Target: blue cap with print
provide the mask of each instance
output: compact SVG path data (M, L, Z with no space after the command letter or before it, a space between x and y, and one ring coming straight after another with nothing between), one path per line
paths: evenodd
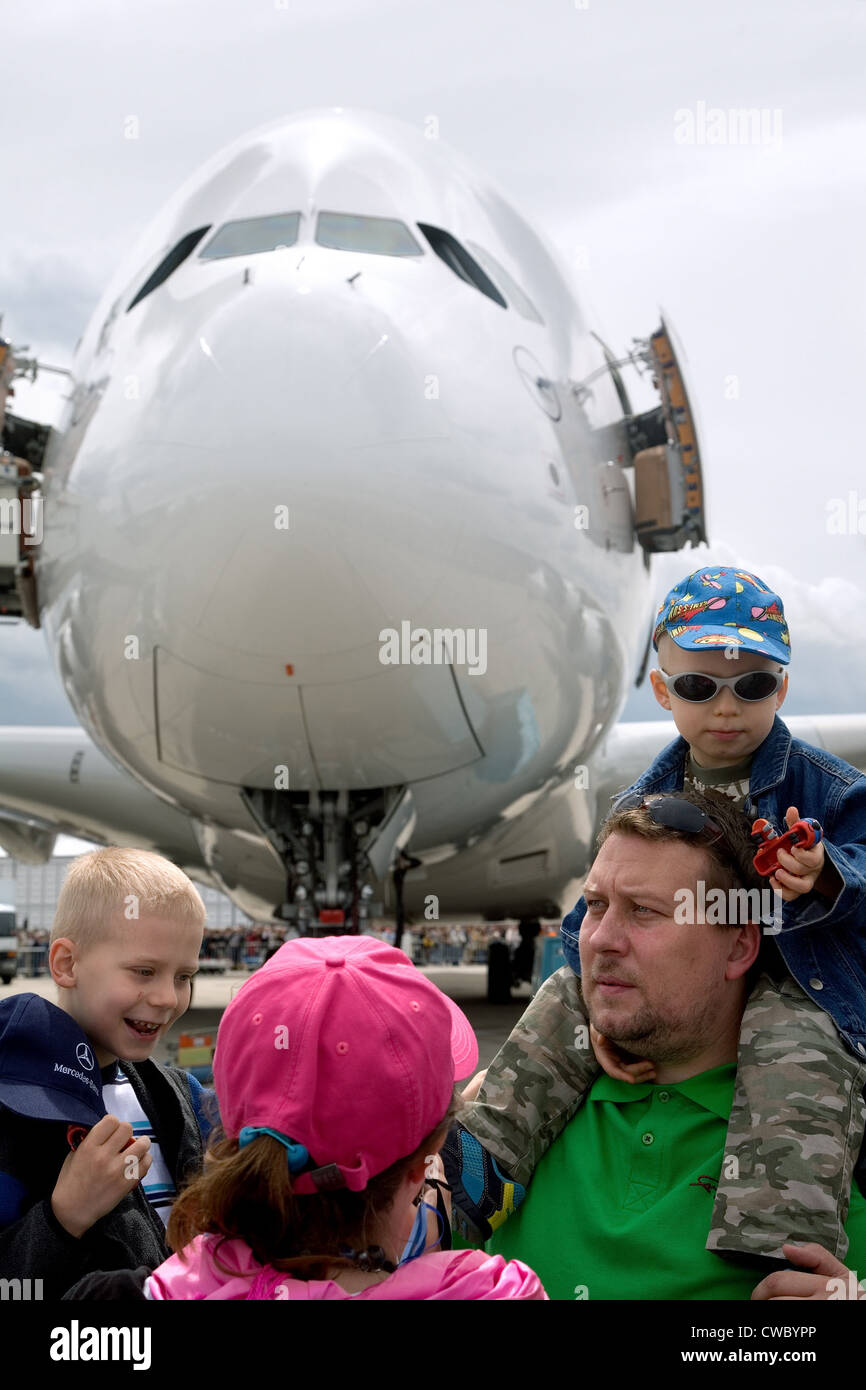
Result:
M665 632L681 649L699 651L732 647L758 653L782 664L790 662L790 640L781 599L754 574L730 568L712 568L694 572L672 588L659 608L653 635L653 646L657 649L660 636Z
M93 1126L106 1114L102 1094L101 1073L88 1040L76 1021L55 1005L33 993L22 993L0 1000L0 1104L17 1113L34 1119L57 1120Z

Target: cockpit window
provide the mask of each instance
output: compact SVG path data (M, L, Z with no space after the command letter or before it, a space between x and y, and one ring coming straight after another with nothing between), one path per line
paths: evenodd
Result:
M467 240L466 245L490 276L494 279L506 296L512 307L525 318L541 324L543 320L531 300L494 256L476 243Z
M456 275L507 310L506 301L486 272L460 242L448 232L428 224L417 223L419 228L426 238L434 251Z
M221 226L199 254L199 259L215 259L270 252L280 247L294 246L298 239L301 213L290 213L231 221Z
M160 285L165 282L177 267L188 257L211 227L207 225L185 235L163 259L142 286L126 308L128 312Z
M322 211L318 216L315 239L319 245L333 249L392 256L423 256L423 250L404 223L396 219L392 219Z

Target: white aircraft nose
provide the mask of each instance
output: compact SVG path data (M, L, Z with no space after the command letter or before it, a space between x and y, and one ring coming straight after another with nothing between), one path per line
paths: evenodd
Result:
M175 766L247 785L274 786L275 766L287 767L290 786L354 787L392 785L451 770L480 756L448 666L383 665L381 631L402 625L457 625L466 616L436 610L436 594L452 566L462 528L460 504L442 479L460 472L438 402L425 396L423 365L383 313L359 302L350 286L297 283L278 295L246 287L230 306L210 316L165 367L152 409L164 444L141 442L139 477L151 469L151 491L162 481L162 565L149 581L162 635L156 658L156 702L162 756ZM205 422L197 438L189 438L189 419ZM248 730L240 740L226 731Z

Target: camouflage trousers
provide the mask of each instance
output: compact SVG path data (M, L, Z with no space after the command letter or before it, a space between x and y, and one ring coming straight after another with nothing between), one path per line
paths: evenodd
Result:
M817 1242L842 1260L849 1246L845 1231L851 1184L866 1125L866 1063L847 1051L831 1020L789 976L781 981L762 973L749 996L742 1021L734 1098L706 1249L716 1252L783 1259L782 1241ZM589 1024L577 975L566 965L546 981L491 1064L477 1100L467 1105L459 1121L519 1183L527 1185L538 1162L578 1109L600 1069L589 1039Z

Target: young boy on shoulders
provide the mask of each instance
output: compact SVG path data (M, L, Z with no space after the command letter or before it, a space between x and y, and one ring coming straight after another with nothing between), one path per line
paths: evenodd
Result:
M206 913L199 893L184 872L157 854L139 850L101 849L77 859L71 866L61 892L51 933L49 965L58 993L57 1006L41 1001L9 1011L0 1024L0 1275L43 1280L43 1296L58 1296L89 1270L153 1267L166 1257L165 1227L178 1186L200 1170L208 1124L201 1085L186 1072L151 1061L151 1053L172 1023L188 1009ZM34 1028L55 1041L64 1071L52 1066L48 1054L29 1072L24 1058L33 1054ZM72 1088L90 1100L84 1112Z
M781 599L752 573L724 568L694 572L670 591L660 609L653 639L660 661L650 680L656 700L673 715L679 735L621 797L672 793L685 788L729 798L750 818L764 817L781 833L802 816L818 819L825 835L814 847L778 851L779 868L767 882L783 900L761 952L766 973L752 994L743 1019L735 1096L707 1246L716 1252L782 1258L786 1240L814 1241L841 1258L848 1245L843 1231L852 1176L863 1141L866 1067L866 776L826 751L794 738L776 713L787 694L790 641ZM579 931L587 907L582 897L561 925L566 966L546 981L486 1074L478 1097L452 1131L442 1153L463 1232L485 1238L519 1205L535 1166L580 1105L601 1066L619 1079L653 1080L650 1064L623 1055L589 1028L580 992ZM806 1068L821 1084L801 1089L796 1070L781 1093L778 1079L784 1067ZM585 1035L592 1046L575 1045Z

